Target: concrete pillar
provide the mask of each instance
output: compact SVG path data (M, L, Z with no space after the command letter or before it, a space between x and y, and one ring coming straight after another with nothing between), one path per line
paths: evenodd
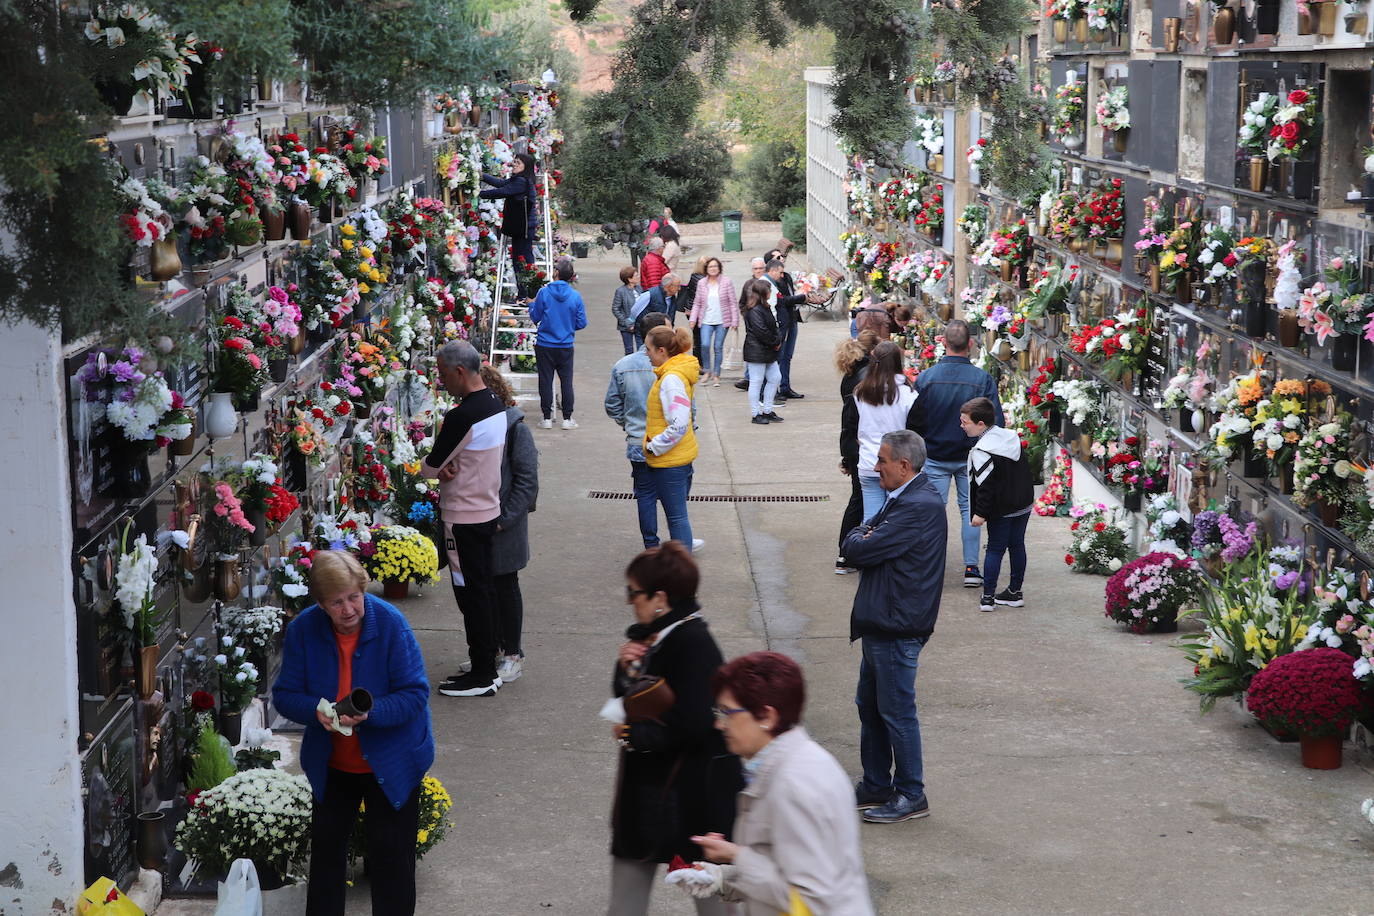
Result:
M78 720L75 612L72 575L71 503L65 430L67 411L59 335L26 323L0 329L0 464L6 479L0 487L0 580L4 585L4 600L0 604L0 632L4 633L0 670L0 868L0 912L16 916L71 912L83 878L83 823L77 746Z

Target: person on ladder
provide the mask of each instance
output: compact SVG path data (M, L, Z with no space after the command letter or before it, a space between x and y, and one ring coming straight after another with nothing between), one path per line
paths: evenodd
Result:
M529 299L530 293L524 282L524 271L534 269L533 242L539 222L534 158L528 153L516 153L513 161L511 178L503 178L485 173L481 176L483 182L494 187L479 192L482 199L504 199L501 234L508 239L512 268L515 274L518 295L521 300Z

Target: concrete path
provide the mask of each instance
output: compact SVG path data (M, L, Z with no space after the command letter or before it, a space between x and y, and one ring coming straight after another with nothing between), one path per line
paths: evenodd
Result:
M883 914L1373 913L1366 878L1374 831L1357 810L1374 785L1348 751L1346 768L1331 773L1303 770L1295 745L1277 745L1229 703L1200 718L1195 700L1176 683L1186 665L1168 638L1127 635L1102 616L1103 579L1070 575L1062 561L1068 526L1060 520L1032 519L1027 607L979 614L974 590L960 588L957 537L951 539L949 575L937 633L922 656L918 689L931 817L898 825L863 827L864 852L875 902ZM601 410L608 369L622 352L608 308L621 259L601 253L578 266L590 323L577 342L577 431L534 430L541 452L541 496L531 526L533 560L522 578L526 604L526 675L491 699L432 699L439 754L434 770L455 797L452 838L419 864L420 913L597 915L605 910L609 807L617 749L597 712L608 693L613 656L630 616L623 600L623 566L640 548L632 501L588 499L589 490L630 491L621 433ZM859 770L854 692L859 653L847 640L848 615L857 578L833 575L834 546L849 482L836 471L839 402L830 353L847 328L840 322L811 319L803 328L792 376L807 399L788 403L783 425L752 426L743 394L729 385L698 390L700 452L693 493L829 496L823 503L692 503L693 530L704 539L702 604L726 657L768 646L803 662L808 680L807 727L853 773ZM418 633L435 682L467 656L459 616L448 590L435 587L401 604ZM747 239L746 253L726 255L726 271L737 283L747 275L747 258L776 240L776 230ZM694 913L679 891L663 888L652 913ZM172 900L164 913L211 912L213 906ZM365 887L355 888L349 913L369 913Z

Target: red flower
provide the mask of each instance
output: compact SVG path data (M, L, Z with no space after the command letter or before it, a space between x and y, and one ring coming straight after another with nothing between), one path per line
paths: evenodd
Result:
M214 709L215 705L214 697L208 692L201 690L195 690L191 697L191 702L192 708L198 711L210 710Z
M229 338L224 341L224 346L229 349L241 351L245 349L248 342L242 338L234 337L233 338Z
M1295 122L1290 122L1282 125L1282 135L1285 140L1293 140L1297 138L1299 134L1299 125Z
M1298 89L1289 93L1288 100L1292 105L1303 105L1308 101L1309 95L1305 90Z
M245 326L244 322L234 316L226 316L223 320L223 325L230 327L236 330L242 330Z
M1065 554L1065 561L1066 565L1073 565L1074 561L1074 557L1070 554Z
M1105 530L1106 526L1103 522L1099 522L1094 524L1094 531L1099 533Z

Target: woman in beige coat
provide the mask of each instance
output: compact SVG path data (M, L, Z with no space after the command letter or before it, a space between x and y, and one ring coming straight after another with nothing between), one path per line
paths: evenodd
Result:
M859 822L852 783L834 757L814 741L799 724L806 691L800 667L786 655L757 651L721 666L714 678L717 724L730 751L744 758L746 786L738 795L733 843L716 834L691 838L701 846L710 862L696 865L716 878L708 884L696 882L687 885L694 895L718 891L727 902L743 903L746 916L776 916L792 912L794 896L815 916L873 916L859 842Z

